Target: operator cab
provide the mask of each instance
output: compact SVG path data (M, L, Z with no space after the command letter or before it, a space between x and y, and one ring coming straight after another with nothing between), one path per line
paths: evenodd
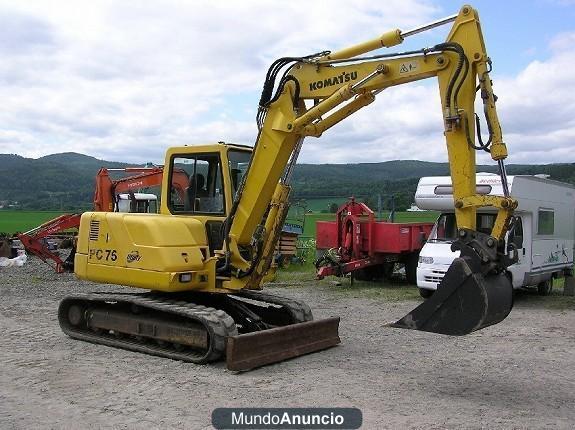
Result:
M191 215L198 219L204 218L210 251L212 255L215 250L221 249L223 240L222 225L233 204L233 200L239 188L246 173L252 153L251 148L237 145L220 144L173 148L167 153L166 165L169 165L169 198L162 210L174 215Z
M175 154L170 157L170 177L171 189L168 207L170 214L187 214L225 217L229 208L247 170L251 154L251 150L237 148L220 145L228 151L204 152L203 147L184 147L189 153ZM185 187L180 186L183 179L186 183ZM214 149L214 145L210 145L209 148ZM195 149L194 153L189 151Z

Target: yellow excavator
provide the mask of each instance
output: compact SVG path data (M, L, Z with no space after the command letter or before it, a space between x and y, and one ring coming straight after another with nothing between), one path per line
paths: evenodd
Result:
M392 30L376 38L341 50L275 60L267 72L257 115L258 134L254 147L221 143L170 148L166 153L159 214L88 212L82 215L75 261L75 274L82 279L150 290L142 293L93 293L63 298L59 308L59 322L65 334L77 339L197 363L213 362L226 356L229 370L245 370L339 344L338 317L315 321L307 304L260 291L287 213L292 174L305 136L320 137L322 133L371 103L386 88L432 77L438 78L459 236L453 247L462 251L446 274L435 295L389 326L453 335L463 335L503 320L512 308L512 287L505 268L514 262L516 251L505 246L504 235L511 227L513 210L518 203L509 196L504 162L507 155L495 107L496 100L489 75L492 63L486 52L477 11L466 4L459 13L409 31ZM475 151L487 151L498 164L505 196L482 195L476 191ZM371 52L401 44L408 37L446 23L453 23L446 41L424 49L391 53ZM499 210L490 236L476 230L476 208L491 205ZM478 92L482 100L489 138L483 141L473 103ZM185 194L174 191L183 173L189 178Z

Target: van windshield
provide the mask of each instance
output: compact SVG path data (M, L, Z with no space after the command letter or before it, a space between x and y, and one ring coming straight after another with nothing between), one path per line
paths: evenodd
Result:
M445 213L440 215L433 228L428 241L433 242L453 242L457 237L457 229L455 215L454 213ZM490 234L494 224L496 216L496 214L477 213L476 226L477 231L488 234Z

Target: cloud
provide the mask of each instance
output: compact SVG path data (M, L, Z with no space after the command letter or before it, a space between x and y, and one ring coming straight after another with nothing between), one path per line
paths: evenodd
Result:
M394 0L379 6L365 0L335 4L326 1L312 2L301 1L273 3L264 1L238 2L217 1L179 2L97 1L89 2L5 0L0 6L3 60L0 66L0 84L3 106L0 116L0 152L14 152L29 156L38 156L68 150L135 161L160 161L166 148L171 145L230 139L252 143L256 133L254 119L260 89L268 66L277 56L309 54L313 51L342 46L378 33L396 25L411 26L428 20L436 10L425 2Z
M510 162L519 163L566 162L575 162L575 148L573 144L575 133L575 81L572 70L575 59L575 45L568 41L575 41L575 32L557 35L550 43L551 56L547 59L532 62L516 76L504 78L496 82L497 94L501 97L498 106L503 129L510 152Z
M263 78L271 62L282 55L304 55L327 49L337 49L397 27L407 29L446 14L426 0L351 1L345 2L314 1L271 2L260 0L238 2L216 1L181 2L177 1L150 2L101 0L88 2L4 0L0 5L0 54L0 91L3 106L0 112L0 151L35 157L63 151L76 151L112 160L161 163L166 147L223 140L252 145L256 135L255 115ZM363 162L401 159L446 160L438 90L433 82L412 84L384 91L375 103L325 133L321 139L308 138L299 160L303 162ZM568 144L572 141L575 98L568 66L574 61L573 33L566 33L551 41L549 58L534 61L516 77L494 77L503 128L514 162L573 161L575 157ZM480 161L489 159L481 154Z
M3 55L16 56L27 55L36 51L46 49L53 47L55 43L54 36L54 31L49 24L39 18L16 12L0 11L0 28L2 28L2 38L0 38L0 53Z
M572 70L575 63L575 32L558 34L549 44L549 58L532 61L516 76L497 76L497 62L492 75L495 93L499 96L497 107L504 136L510 155L507 162L533 164L559 162L575 162L575 81ZM301 160L307 162L359 162L382 161L397 159L417 159L429 161L447 161L447 153L444 141L439 96L435 85L412 84L384 91L374 103L352 120L340 125L324 135L324 139L335 145L325 146L321 143L311 149L309 144L302 152ZM489 155L483 152L477 152L477 163L492 163ZM482 118L482 107L477 101L476 108ZM484 133L487 128L482 120Z

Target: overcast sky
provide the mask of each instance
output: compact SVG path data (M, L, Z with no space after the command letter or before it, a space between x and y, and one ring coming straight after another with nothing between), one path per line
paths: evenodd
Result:
M370 38L393 28L407 29L457 12L463 2L442 0L244 1L100 1L0 0L0 153L14 153L34 158L53 153L74 151L113 161L162 163L165 149L170 146L218 141L252 144L255 138L255 114L264 77L270 63L280 56L303 55L328 49L333 50ZM504 1L476 0L473 5L479 10L488 51L494 63L493 78L503 132L510 152L509 163L575 162L575 0L542 0ZM399 159L446 161L439 96L435 79L387 90L372 105L324 134L320 139L308 138L299 160L308 163L378 162ZM428 47L443 40L446 31L434 31L409 39L408 48ZM482 154L480 163L489 160Z

